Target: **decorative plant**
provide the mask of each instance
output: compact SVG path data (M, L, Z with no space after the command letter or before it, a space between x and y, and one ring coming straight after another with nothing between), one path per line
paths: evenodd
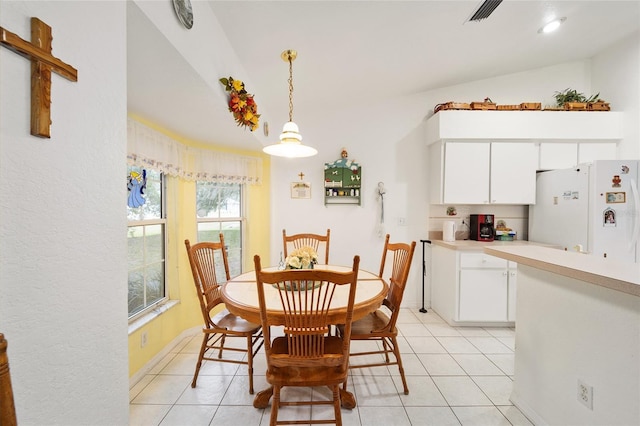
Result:
M595 94L588 98L586 98L584 94L578 92L574 89L568 88L560 92L555 92L555 97L558 108L565 105L565 103L572 102L584 103L597 102L600 93Z
M260 115L257 112L257 106L253 95L247 93L244 84L241 80L235 80L231 77L228 78L222 78L219 80L221 83L230 94L228 103L229 111L233 114L234 118L238 124L238 126L249 127L250 131L255 131L258 127Z
M315 250L309 246L305 246L298 249L293 250L287 257L285 260L285 269L313 269L313 266L318 263L318 256Z

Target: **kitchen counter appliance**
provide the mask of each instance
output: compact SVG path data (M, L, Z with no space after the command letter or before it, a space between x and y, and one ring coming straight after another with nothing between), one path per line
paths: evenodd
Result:
M478 241L494 241L495 233L494 222L495 222L493 214L470 214L470 239Z

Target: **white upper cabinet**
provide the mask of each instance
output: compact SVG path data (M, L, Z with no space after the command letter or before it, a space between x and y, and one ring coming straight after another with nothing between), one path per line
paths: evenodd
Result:
M430 147L430 164L431 204L535 204L535 179L537 160L534 143L514 142L499 142L495 143L483 142L439 142Z
M539 141L588 141L599 142L620 140L623 136L622 112L572 111L490 111L453 110L438 112L428 119L427 126L427 145L440 140L461 140L512 141L516 140Z
M539 161L538 170L548 170L570 168L577 164L576 162L578 158L578 144L571 142L544 142L539 144Z
M444 191L441 195L444 203L484 204L488 201L490 168L490 143L448 143L444 145L445 159L443 170L444 176Z
M432 204L535 204L535 171L569 168L578 164L599 159L617 159L617 141L623 139L622 112L572 111L486 111L453 110L438 112L428 119L426 140L429 147L430 200Z
M613 160L617 158L617 144L614 142L588 142L584 143L568 142L543 142L539 144L539 159L538 170L547 170L571 168L579 164L589 162L596 160Z
M613 160L617 159L617 145L614 143L578 143L578 159L576 164L591 162L595 160Z
M537 165L536 152L534 143L513 142L515 143L503 142L491 143L490 203L495 204L535 204L536 196L536 169Z

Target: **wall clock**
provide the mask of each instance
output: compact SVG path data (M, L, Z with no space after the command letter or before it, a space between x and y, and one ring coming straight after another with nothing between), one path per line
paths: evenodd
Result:
M173 0L174 9L179 21L188 29L191 29L193 25L193 13L191 4L190 0Z

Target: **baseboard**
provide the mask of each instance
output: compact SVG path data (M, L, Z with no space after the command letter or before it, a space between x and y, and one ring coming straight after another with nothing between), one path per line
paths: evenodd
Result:
M544 420L536 411L522 400L517 393L518 392L513 391L510 396L510 400L523 414L530 422L537 426L547 426L550 424Z

